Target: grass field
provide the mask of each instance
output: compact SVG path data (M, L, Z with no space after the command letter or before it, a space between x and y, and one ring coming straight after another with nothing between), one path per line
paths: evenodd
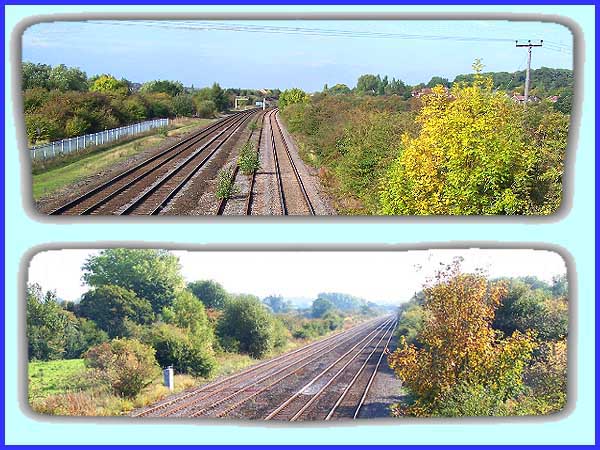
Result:
M65 360L34 362L30 362L28 366L29 388L29 398L41 398L49 395L66 393L73 390L74 380L78 375L82 375L86 370L83 359L74 359L70 360Z
M196 385L208 382L220 377L230 375L252 365L294 349L309 342L291 339L287 346L261 360L252 358L248 355L235 353L222 353L216 355L217 363L214 371L209 378L197 378L187 375L177 374L174 378L174 391L170 392L162 383L162 376L158 377L153 383L145 388L132 400L110 394L100 387L90 383L85 376L86 370L83 359L63 360L29 363L28 372L29 383L28 388L29 402L33 409L41 414L87 416L115 416L127 414L134 409L149 405L165 397ZM316 339L324 339L324 335Z
M62 188L101 171L112 165L131 157L149 148L160 145L167 138L159 133L152 135L146 136L96 152L84 155L78 160L33 175L33 198L37 200ZM173 122L174 129L168 131L168 136L178 136L211 123L212 119L185 118Z

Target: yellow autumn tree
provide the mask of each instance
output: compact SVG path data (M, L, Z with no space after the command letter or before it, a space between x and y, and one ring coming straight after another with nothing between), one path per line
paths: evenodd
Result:
M476 72L473 84L456 83L449 92L441 85L434 87L431 94L422 97L422 107L416 119L421 128L416 138L406 134L402 138L399 155L382 181L380 195L381 213L392 215L431 215L508 214L519 214L527 211L530 186L530 172L535 162L535 150L526 144L522 123L523 107L514 103L502 92L494 92L491 78L480 75L482 66L478 61L473 65Z
M507 290L505 282L491 283L481 274L468 274L460 272L460 261L456 261L437 274L433 284L425 289L424 314L425 322L415 338L419 345L409 344L402 338L397 349L388 358L390 366L416 399L411 405L397 408L396 414L418 416L445 415L489 415L502 414L501 407L509 399L518 395L523 390L523 372L535 347L534 339L530 334L514 333L509 337L502 340L492 326L495 312Z

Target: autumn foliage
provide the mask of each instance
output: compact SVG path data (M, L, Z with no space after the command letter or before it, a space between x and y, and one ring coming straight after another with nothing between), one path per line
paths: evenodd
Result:
M402 337L399 348L387 358L390 365L416 399L411 405L398 407L396 414L416 416L447 415L481 415L500 414L505 402L518 395L523 389L523 372L536 346L533 335L516 331L509 337L502 338L492 327L495 311L499 306L507 288L504 282L491 283L482 274L462 274L457 262L439 272L433 285L425 289L424 313L424 325L415 338L421 345L408 344ZM474 395L483 397L473 405L464 401L465 396L472 399Z
M381 183L381 205L383 214L418 215L424 214L445 215L494 214L550 214L560 205L560 193L533 197L533 192L547 184L546 190L560 189L564 154L567 133L549 134L531 132L537 125L527 123L530 112L514 102L502 92L494 91L492 79L476 73L472 84L456 83L449 92L441 85L434 87L431 94L422 97L422 107L416 119L421 128L417 136L403 135L398 157ZM552 160L552 168L546 166L548 160ZM562 123L556 130L564 130Z

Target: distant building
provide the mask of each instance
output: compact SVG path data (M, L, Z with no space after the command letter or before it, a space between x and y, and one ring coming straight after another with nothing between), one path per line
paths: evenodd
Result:
M515 92L512 94L511 99L517 103L525 103L525 96ZM540 98L534 95L528 97L527 102L535 103L540 102Z
M558 95L555 95L547 97L547 100L551 102L552 103L556 103L558 101L559 97Z

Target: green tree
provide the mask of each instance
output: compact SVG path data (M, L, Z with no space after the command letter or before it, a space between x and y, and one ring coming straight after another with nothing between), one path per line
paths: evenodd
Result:
M206 307L214 309L223 309L227 302L229 295L222 286L222 285L215 281L211 280L198 280L188 284L188 288Z
M278 295L271 295L273 296L268 296L263 299L263 303L267 305L274 313L284 313L289 312L292 308L292 304L290 300L285 300L282 296Z
M50 65L27 62L23 62L22 69L22 90L24 91L30 89L39 88L48 89L49 85L50 73L52 69Z
M327 93L331 95L339 95L350 94L351 92L350 88L347 85L343 84L337 84L327 90Z
M196 110L198 117L205 118L213 118L217 112L215 104L212 100L197 100L194 96L194 102Z
M212 343L212 331L208 322L208 319L204 305L197 297L187 290L178 294L177 298L173 301L172 305L163 309L162 315L165 322L176 326L179 328L188 330L191 334L208 343Z
M159 80L155 80L143 84L140 89L140 92L145 93L165 93L171 97L175 97L175 96L184 92L183 84L177 81Z
M312 302L311 313L312 317L319 318L323 317L327 313L334 310L335 306L333 302L327 299L323 298L318 298Z
M494 323L494 328L502 331L505 335L509 335L516 331L524 333L531 330L535 331L540 339L547 340L557 340L566 337L568 332L568 305L564 298L553 298L550 291L544 289L532 287L522 280L511 280L507 293L501 305L496 312Z
M431 78L431 79L427 84L426 86L430 88L440 85L445 87L449 87L450 85L449 80L438 76L435 76Z
M65 344L65 359L81 358L84 353L89 349L110 340L108 334L102 330L91 320L81 317L73 317L72 322L73 326L69 327L66 337Z
M284 110L287 106L295 104L304 104L309 102L309 96L302 90L298 88L294 88L283 91L280 95L278 104L280 109Z
M214 82L210 89L211 98L210 99L215 105L218 111L223 111L227 110L229 106L229 102L225 93L218 83Z
M417 337L422 330L425 320L425 311L423 307L415 303L411 303L411 305L403 311L399 318L397 329L397 335L404 338L407 344L418 346Z
M558 297L562 297L568 300L568 280L566 274L561 274L563 275L558 275L553 277L552 284L552 292L553 296Z
M65 352L66 338L72 325L71 317L58 303L54 292L50 291L43 294L41 287L37 284L32 284L27 287L26 322L26 331L28 346L28 354L29 360L48 360L63 359Z
M194 113L194 103L191 96L184 93L176 95L173 99L173 107L174 111L177 116L182 116L191 117Z
M60 91L88 91L88 86L86 73L75 67L70 68L61 63L61 65L53 66L49 74L48 83L48 89L56 89Z
M375 95L378 93L381 80L376 76L372 74L366 74L361 76L360 76L357 82L356 90L359 94L370 95Z
M128 335L127 326L128 321L140 324L147 324L153 321L154 317L151 305L147 300L137 297L133 291L117 286L107 285L103 285L86 292L82 297L79 307L79 311L82 316L94 321L100 329L104 330L111 337L121 337Z
M129 92L129 87L128 83L124 80L118 80L111 75L107 74L103 74L96 77L91 82L90 91L97 92L101 92L105 93L118 95L122 96L126 96Z
M217 333L224 348L235 351L246 353L253 357L258 358L265 356L274 348L276 333L273 317L257 297L249 295L240 295L227 302L217 325Z
M90 256L83 266L83 281L93 287L99 287L107 285L115 285L132 291L141 299L147 300L155 313L160 313L165 306L169 306L177 296L184 288L184 281L181 275L179 260L176 256L165 250L116 248L101 251L98 255Z

